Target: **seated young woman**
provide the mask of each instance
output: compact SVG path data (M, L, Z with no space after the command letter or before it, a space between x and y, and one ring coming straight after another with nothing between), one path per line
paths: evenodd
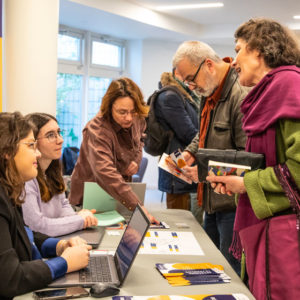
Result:
M78 270L87 266L89 258L89 251L90 247L81 238L74 238L67 241L49 237L43 234L31 231L23 222L21 206L24 202L24 182L30 180L37 176L37 159L41 156L36 147L36 141L33 134L33 125L29 122L19 113L0 113L0 229L0 264L1 268L0 277L0 299L6 300L31 291L45 287L55 279L62 276L67 272L72 272ZM42 260L42 257L53 257L47 260Z
M34 113L26 116L26 119L35 124L34 135L37 141L37 148L42 155L38 159L38 173L37 177L25 183L25 202L22 207L25 224L31 229L48 235L54 237L74 232L87 227L96 226L98 221L91 211L84 209L78 212L74 211L65 195L65 188L60 160L62 149L63 140L59 126L56 118L51 115L44 113Z

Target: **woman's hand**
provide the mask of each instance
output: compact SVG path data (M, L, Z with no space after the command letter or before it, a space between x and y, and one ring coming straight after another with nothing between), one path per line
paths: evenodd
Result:
M211 185L215 192L218 193L231 195L235 193L237 193L242 194L246 192L246 190L243 177L230 175L228 176L207 176L206 179L207 181L211 182Z
M84 245L76 245L78 246L70 247L66 248L62 254L61 255L67 262L68 267L67 269L67 273L73 272L81 269L87 266L89 261L89 253L88 248Z
M125 175L130 176L131 176L137 173L138 169L138 166L136 162L132 161L131 162L128 167L126 171L125 170Z
M82 209L77 214L81 216L84 220L84 227L82 228L85 228L93 226L97 226L98 224L98 220L93 214L97 211L93 209L92 210Z
M93 249L92 248L92 246L88 245L86 241L80 237L78 236L74 236L76 237L71 238L68 240L61 240L57 243L56 248L56 252L57 256L61 256L61 255L67 248L71 247L80 246L84 246L89 250Z

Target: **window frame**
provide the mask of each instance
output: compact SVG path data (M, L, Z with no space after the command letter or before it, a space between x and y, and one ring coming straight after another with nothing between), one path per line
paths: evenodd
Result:
M98 34L88 31L72 28L65 25L59 25L59 33L76 37L81 38L81 51L80 49L81 57L80 61L75 61L63 59L58 59L57 73L65 73L83 76L82 81L81 117L81 132L88 120L88 81L89 77L109 78L114 79L119 77L126 73L125 66L125 52L126 42L123 40ZM92 41L98 41L113 44L121 47L120 67L116 67L94 64L91 63L92 57ZM79 140L81 144L82 134L80 131Z
M74 29L63 25L59 26L59 34L77 38L80 39L80 57L79 61L77 61L65 59L58 58L58 64L63 64L77 66L83 66L85 62L84 55L84 47L85 41L84 32L79 30Z
M90 58L89 62L90 68L94 69L102 69L107 71L120 72L124 70L124 58L125 54L124 49L125 49L125 45L124 41L120 40L118 40L106 37L100 35L92 34L90 40ZM92 63L92 60L93 42L97 42L114 45L120 47L120 65L119 67L97 64Z

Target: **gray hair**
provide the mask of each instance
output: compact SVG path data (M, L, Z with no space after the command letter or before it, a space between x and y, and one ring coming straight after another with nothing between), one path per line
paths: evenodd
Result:
M193 65L198 66L199 62L207 58L208 58L217 63L221 62L221 59L211 47L205 43L198 41L184 41L178 48L174 56L173 57L173 67L176 68L179 62L185 58L187 58Z

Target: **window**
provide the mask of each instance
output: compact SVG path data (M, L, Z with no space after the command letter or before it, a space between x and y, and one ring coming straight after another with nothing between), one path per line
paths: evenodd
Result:
M105 43L96 41L92 41L92 64L95 64L109 66L119 68L121 67L121 47L119 46Z
M82 76L80 75L57 73L57 119L60 126L64 133L63 135L64 141L64 147L80 147L80 137L79 139L81 128L81 109L82 87Z
M57 119L62 130L64 130L64 147L71 146L79 148L82 138L82 130L86 123L97 114L101 105L101 101L109 85L114 78L120 77L123 71L123 64L124 42L119 40L109 39L93 33L82 31L64 26L60 26L60 31L58 37L58 63L57 86Z
M80 38L63 34L59 34L58 37L58 58L61 59L69 60L74 61L80 61L81 53L80 54L81 48L81 44L80 46L81 41Z
M87 117L88 121L93 118L98 111L99 111L101 103L101 100L105 93L108 87L111 82L111 78L109 78L89 77L88 100L88 113Z

